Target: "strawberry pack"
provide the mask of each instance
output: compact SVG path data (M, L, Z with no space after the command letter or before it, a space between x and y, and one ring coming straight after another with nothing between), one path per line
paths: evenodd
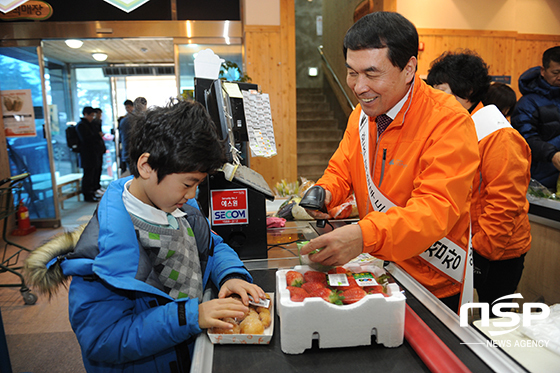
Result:
M405 297L401 292L397 284L387 282L388 277L384 269L371 263L349 263L342 267L335 267L326 272L319 271L306 265L300 265L290 269L278 270L276 274L276 285L277 309L280 320L281 351L288 354L299 354L312 347L312 339L318 339L318 348L348 347L372 344L372 340L387 347L396 347L402 344L404 333Z

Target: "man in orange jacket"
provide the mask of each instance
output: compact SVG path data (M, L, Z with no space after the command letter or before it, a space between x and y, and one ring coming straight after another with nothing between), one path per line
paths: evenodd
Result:
M396 262L420 283L454 310L458 310L460 289L467 273L470 222L469 215L472 181L479 163L476 134L471 117L453 97L433 89L416 76L417 65L418 35L414 25L398 13L376 12L367 15L355 23L346 34L344 44L347 69L347 83L360 103L350 116L345 134L327 169L317 184L326 190L325 202L328 209L341 204L351 193L355 193L360 219L359 224L345 226L314 239L302 249L302 255L323 247L320 252L309 256L311 260L328 265L343 265L364 251L382 259Z
M477 290L479 301L491 304L500 297L514 293L522 275L525 254L530 248L531 240L530 225L528 217L529 203L526 196L530 179L531 151L526 141L509 123L496 106L492 105L484 106L482 102L489 88L491 79L488 73L488 68L483 59L471 51L466 50L459 53L445 53L433 62L426 81L435 88L451 94L471 113L476 127L481 162L473 183L473 193L471 205L472 235L472 242L474 262L474 286Z

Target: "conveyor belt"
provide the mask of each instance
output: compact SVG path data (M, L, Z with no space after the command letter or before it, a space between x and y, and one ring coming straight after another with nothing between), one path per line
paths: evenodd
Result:
M226 371L259 372L265 371L284 372L338 372L342 371L393 372L428 372L430 371L406 340L399 348L386 348L375 343L370 346L330 349L319 349L315 342L312 348L299 355L289 355L282 352L280 346L280 336L279 329L275 329L270 345L215 345L213 357L213 371L218 372ZM491 372L490 368L467 347L460 344L460 340L452 333L429 311L417 300L411 294L407 294L407 303L417 313L460 360L473 372ZM275 292L275 269L251 271L255 282L268 292ZM276 323L280 322L276 313Z

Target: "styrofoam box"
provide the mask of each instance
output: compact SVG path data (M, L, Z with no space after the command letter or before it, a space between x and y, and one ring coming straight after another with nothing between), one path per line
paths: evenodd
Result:
M329 303L321 298L307 298L302 302L294 302L290 300L290 294L287 288L286 277L287 269L283 269L276 272L276 287L277 309L280 320L280 332L281 348L284 353L291 354L299 354L312 347L312 339L317 338L319 348L329 348L371 345L371 336L376 335L377 344L382 344L386 347L399 347L403 341L406 297L401 293L397 284L388 284L387 292L390 296L386 297L381 294L369 294L358 302L347 305L337 305ZM360 270L351 267L352 272L371 272L378 276L384 273L384 270L372 265L362 265ZM293 270L303 273L312 269L307 266L294 266Z

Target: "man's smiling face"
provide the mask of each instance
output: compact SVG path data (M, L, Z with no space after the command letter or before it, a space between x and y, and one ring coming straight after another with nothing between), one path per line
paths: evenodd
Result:
M360 103L363 110L369 117L374 117L385 113L398 103L406 94L413 79L416 69L416 58L412 56L403 70L393 65L387 56L388 48L372 48L374 49L350 50L347 51L346 65L347 67L347 83Z

